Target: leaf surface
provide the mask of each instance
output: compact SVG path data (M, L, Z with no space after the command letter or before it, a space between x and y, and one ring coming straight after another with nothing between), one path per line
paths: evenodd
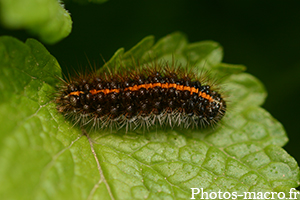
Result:
M41 44L31 38L24 43L10 37L0 37L0 113L0 196L4 199L157 199L191 199L191 188L203 188L207 191L239 192L284 192L288 195L290 188L298 187L300 177L298 164L290 155L281 148L288 140L282 125L261 107L266 97L266 92L262 83L250 74L242 72L245 67L221 63L222 55L222 48L218 43L206 41L190 44L183 34L177 32L160 39L155 45L153 36L147 37L126 53L123 49L118 50L105 67L132 63L132 61L138 61L142 64L151 61L151 59L177 61L183 64L193 62L192 68L204 67L210 70L216 78L222 78L220 82L229 102L228 111L218 127L211 129L171 129L163 127L145 133L120 131L114 132L100 130L89 132L87 136L83 135L81 130L58 113L53 98L56 85L60 83L61 71L57 62Z

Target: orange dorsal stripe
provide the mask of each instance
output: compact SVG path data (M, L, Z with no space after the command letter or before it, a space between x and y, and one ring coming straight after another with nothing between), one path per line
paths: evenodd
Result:
M80 91L74 91L76 92L71 92L69 95L69 96L74 95L75 96L79 96L80 94L84 94L84 92Z
M150 88L159 87L168 89L171 88L175 88L176 90L183 91L188 91L191 93L189 94L198 93L198 96L208 100L211 101L213 101L212 97L209 95L203 92L199 92L199 89L197 89L194 87L185 86L181 85L178 85L174 83L148 83L150 84L133 85L135 86L125 88L124 91L128 91L126 90L132 91L136 91L142 88L144 88L148 90ZM105 95L113 92L118 93L120 92L120 89L108 89L98 90L94 89L89 91L92 95L99 94L97 93L103 92ZM74 96L78 96L81 94L85 94L83 93L85 92L81 91L70 92L69 96L74 95Z

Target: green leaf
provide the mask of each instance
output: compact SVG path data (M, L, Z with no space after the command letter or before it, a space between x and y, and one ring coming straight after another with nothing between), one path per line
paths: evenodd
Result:
M230 64L224 63L219 63L216 67L217 70L221 77L224 76L228 76L235 73L237 74L242 72L246 70L246 67L243 65Z
M0 0L0 18L4 26L11 29L25 29L33 34L38 36L43 42L52 44L57 42L66 37L70 34L72 27L72 21L68 11L66 11L60 1L54 0L42 0L44 1L36 0Z
M161 39L153 45L153 36L147 37L129 51L124 53L124 49L119 49L107 64L106 68L125 63L131 66L130 62L143 63L169 59L184 63L194 62L193 68L209 68L217 79L222 77L220 82L229 102L228 111L218 127L211 129L181 129L157 128L156 130L143 133L118 131L90 131L85 135L80 128L74 126L59 113L53 100L53 94L61 76L61 72L57 62L39 42L30 39L23 43L11 37L0 37L0 44L0 156L0 196L4 199L165 199L191 199L191 188L203 188L207 192L213 191L234 192L285 192L288 196L290 189L299 186L300 175L298 164L290 155L281 148L288 140L282 125L261 107L266 97L266 92L261 82L251 75L243 72L243 67L221 64L222 48L216 42L201 42L191 45L182 33L173 33Z
M220 68L221 64L220 63L223 56L222 47L218 43L211 41L207 41L196 43L189 44L185 35L179 32L174 32L161 39L154 45L154 36L149 36L140 41L139 43L126 52L124 54L124 50L119 49L113 56L105 65L104 68L109 67L120 67L118 66L134 67L134 64L141 64L152 63L154 59L159 62L161 61L166 62L166 61L172 63L175 57L177 62L182 65L186 65L197 66L201 68L205 67L208 71L209 70ZM100 69L100 73L101 71L104 69ZM217 70L218 73L221 70Z

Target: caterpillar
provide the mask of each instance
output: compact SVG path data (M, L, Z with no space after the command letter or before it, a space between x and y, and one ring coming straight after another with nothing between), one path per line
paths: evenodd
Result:
M155 125L163 126L166 125L172 127L178 126L183 128L212 126L219 122L225 114L226 110L226 102L220 93L210 85L207 81L181 66L171 65L167 63L148 65L147 67L137 67L134 69L121 67L112 71L109 70L101 74L93 73L85 75L79 75L63 82L59 89L56 100L58 112L62 113L76 124L83 126L91 125L92 127L101 129L112 128L120 129L126 126L126 131L143 127L148 129Z

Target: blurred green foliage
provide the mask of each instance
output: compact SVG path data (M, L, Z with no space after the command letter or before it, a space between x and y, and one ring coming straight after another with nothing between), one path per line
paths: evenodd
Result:
M69 35L71 31L72 27L72 22L71 18L69 14L64 8L63 4L59 1L55 0L25 0L27 1L19 0L2 0L0 3L0 19L3 25L8 28L15 29L23 29L27 30L40 38L44 42L51 44L55 43L61 40Z

